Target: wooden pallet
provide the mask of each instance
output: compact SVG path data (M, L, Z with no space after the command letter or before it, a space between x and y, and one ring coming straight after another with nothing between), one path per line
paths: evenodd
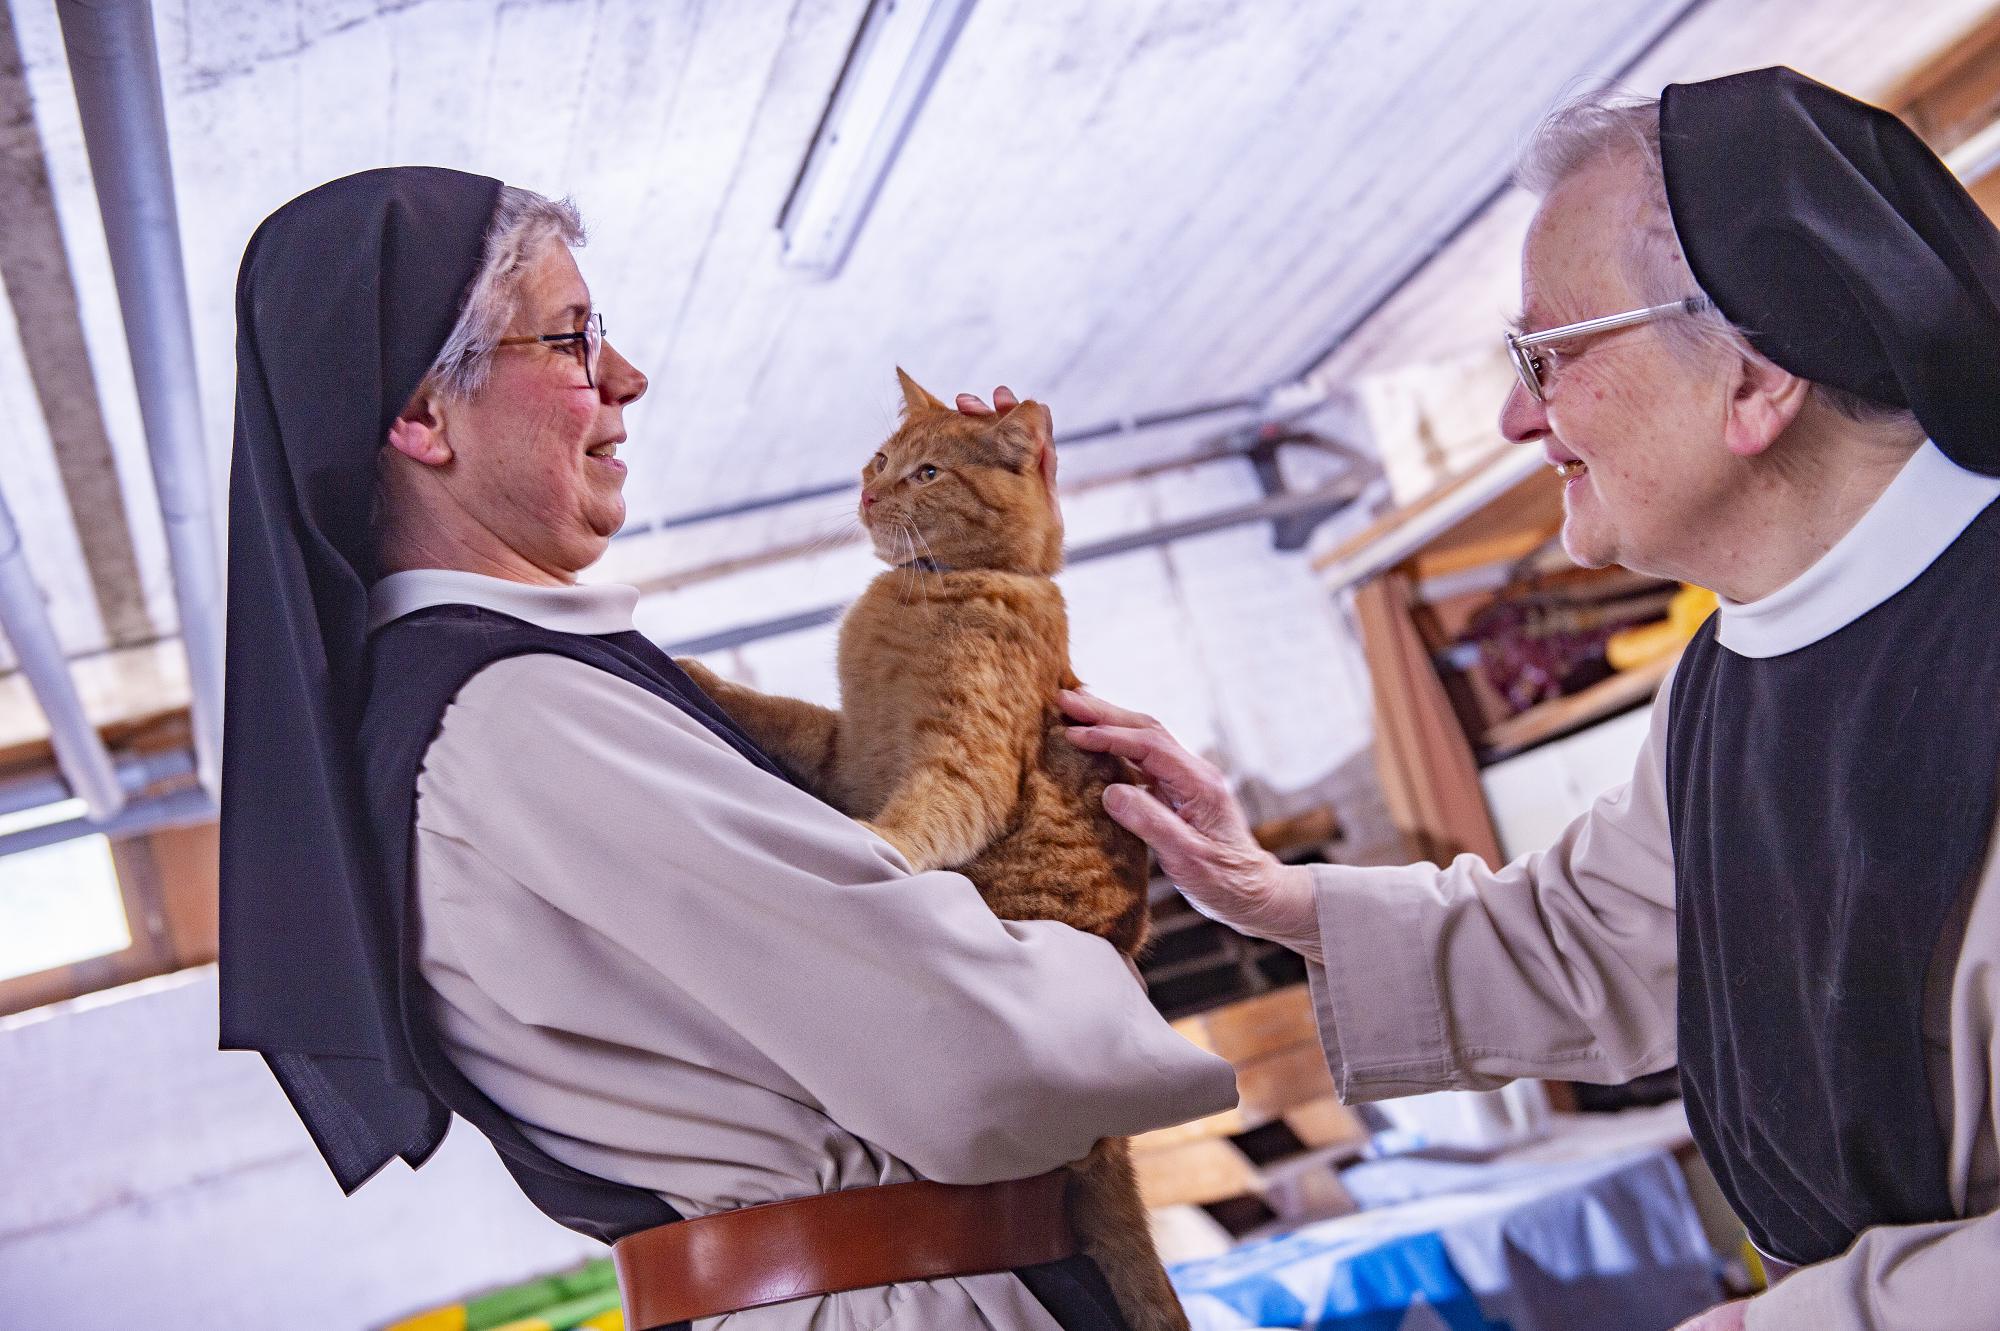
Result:
M1357 1155L1368 1134L1356 1115L1337 1099L1314 1021L1307 986L1297 984L1227 1004L1174 1023L1176 1030L1194 1043L1228 1060L1238 1071L1239 1104L1232 1110L1134 1139L1134 1163L1149 1207L1203 1206L1234 1231L1277 1217L1300 1219L1350 1210L1338 1185L1336 1165Z
M1151 885L1151 940L1139 963L1155 1005L1169 1019L1193 1016L1240 999L1298 983L1304 976L1304 961L1281 945L1246 936L1195 911L1165 878L1157 878ZM1252 833L1263 846L1293 863L1323 859L1326 849L1344 837L1335 810L1322 806L1291 817L1258 824Z

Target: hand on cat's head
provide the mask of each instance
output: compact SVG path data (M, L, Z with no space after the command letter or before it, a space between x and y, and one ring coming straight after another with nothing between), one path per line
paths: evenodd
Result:
M1053 441L1052 419L1046 406L1031 399L1024 403L1006 384L994 388L991 405L974 393L958 393L951 408L916 383L900 366L896 372L905 397L905 416L926 411L951 412L970 418L989 418L1013 428L995 432L998 439L1012 451L1020 452L1022 462L1032 457L1053 502L1056 494L1057 458ZM1010 420L1017 408L1023 409L1021 415Z

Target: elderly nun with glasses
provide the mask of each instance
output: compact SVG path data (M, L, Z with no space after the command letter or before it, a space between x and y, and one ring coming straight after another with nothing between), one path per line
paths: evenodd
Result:
M1098 1142L1225 1110L1236 1100L1231 1067L1174 1034L1110 944L1057 923L1001 923L957 873L911 873L893 848L797 787L633 625L635 590L577 582L624 520L624 413L648 382L610 343L571 253L582 233L571 208L476 175L401 167L342 178L286 204L251 239L238 280L238 395L231 495L222 926L222 1043L261 1051L344 1189L354 1190L395 1155L420 1166L457 1113L488 1135L529 1200L557 1221L615 1244L629 1325L639 1331L720 1320L749 1331L836 1327L1118 1331L1125 1323L1066 1222L1063 1168Z
M1306 956L1326 1055L1348 1100L1498 1086L1517 1076L1619 1082L1677 1064L1697 1144L1776 1279L1766 1293L1703 1314L1703 1331L1992 1331L2000 1317L2000 860L1994 838L2000 735L2000 236L1944 166L1895 118L1781 68L1668 88L1657 103L1584 102L1555 115L1532 146L1523 179L1542 196L1522 254L1523 319L1507 340L1520 375L1499 416L1507 438L1540 451L1564 479L1565 546L1580 564L1623 566L1712 588L1722 601L1660 692L1637 770L1543 850L1497 869L1469 856L1441 868L1282 867L1253 843L1220 775L1146 718L1085 696L1067 697L1077 743L1140 763L1148 783L1106 792L1112 815L1148 839L1183 890L1206 910Z

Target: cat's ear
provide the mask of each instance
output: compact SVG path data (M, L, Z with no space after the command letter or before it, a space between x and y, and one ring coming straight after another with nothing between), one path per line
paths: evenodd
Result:
M1045 486L1054 493L1056 462L1051 415L1044 404L1030 400L1021 403L1009 411L994 427L993 437L1000 450L1004 465L1023 473L1039 472Z
M946 405L915 382L899 365L895 371L904 396L906 416L919 413L950 410Z

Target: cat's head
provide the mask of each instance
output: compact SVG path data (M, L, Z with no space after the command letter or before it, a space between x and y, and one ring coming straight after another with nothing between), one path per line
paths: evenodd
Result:
M1060 569L1063 532L1055 491L1055 459L1050 412L1038 402L1024 401L1001 418L969 416L948 408L898 368L905 405L902 423L863 468L860 520L873 539L877 555L894 566L925 559L948 569L986 569L1045 576Z

